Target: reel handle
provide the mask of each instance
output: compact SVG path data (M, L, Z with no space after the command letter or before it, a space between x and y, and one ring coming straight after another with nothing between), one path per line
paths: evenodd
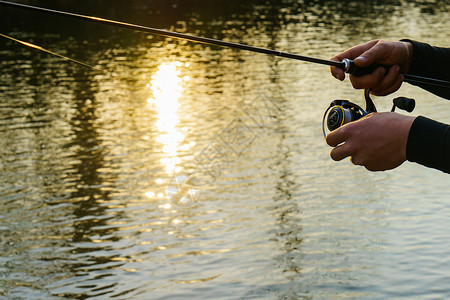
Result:
M353 60L348 59L344 59L342 62L344 63L343 69L345 73L351 74L358 77L361 76L373 73L376 69L380 67L384 67L387 71L389 70L389 66L378 64L373 64L366 67L360 67L355 64Z
M393 100L393 106L391 110L391 112L394 112L396 107L400 109L404 110L408 112L412 112L414 110L415 106L415 100L411 98L402 97L398 97L394 99Z

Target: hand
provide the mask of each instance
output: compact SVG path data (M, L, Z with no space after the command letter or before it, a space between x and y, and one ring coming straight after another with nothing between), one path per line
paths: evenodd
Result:
M372 74L357 77L350 74L350 80L354 88L358 89L369 88L372 94L382 96L392 93L399 89L404 79L401 73L407 73L412 56L412 44L408 42L394 42L378 40L374 40L367 43L356 46L341 53L330 59L336 61L341 61L345 58L352 59L357 66L364 67L376 63L390 67L387 71L384 67L377 68ZM335 67L331 67L331 72L333 76L340 80L345 80L345 74L342 69Z
M328 134L326 138L327 144L335 148L330 153L332 160L339 161L349 156L352 163L356 165L361 165L371 171L376 171L389 170L397 167L403 163L406 159L406 148L409 132L412 124L415 118L391 112L384 113L373 113L356 121L348 123Z

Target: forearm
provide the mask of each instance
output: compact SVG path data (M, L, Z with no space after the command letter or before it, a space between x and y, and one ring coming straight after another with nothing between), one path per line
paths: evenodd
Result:
M450 125L441 123L419 116L414 120L409 133L406 152L407 159L412 162L416 162L425 166L440 170L446 173L450 173Z
M433 78L450 81L450 48L434 47L427 44L410 40L401 40L412 43L413 53L408 72L409 74ZM420 84L413 83L416 85L446 99L450 99L450 89L419 83Z

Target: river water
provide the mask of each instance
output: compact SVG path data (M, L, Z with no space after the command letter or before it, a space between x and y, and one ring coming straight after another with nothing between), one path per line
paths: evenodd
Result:
M407 162L393 171L372 173L347 161L335 162L328 157L330 149L323 140L321 125L323 113L332 99L348 99L363 105L363 93L352 89L348 80L340 82L331 77L328 67L253 53L158 37L122 29L1 7L3 33L93 65L93 70L4 39L0 40L0 171L0 294L7 299L404 299L442 299L450 297L450 192L448 175ZM29 3L231 41L327 59L348 47L375 38L394 39L409 38L443 46L450 44L449 1L265 1L135 1L92 1L84 5L59 1L33 1ZM449 123L450 103L406 83L395 95L374 99L379 111L389 110L393 96L402 95L416 98L417 107L414 113Z

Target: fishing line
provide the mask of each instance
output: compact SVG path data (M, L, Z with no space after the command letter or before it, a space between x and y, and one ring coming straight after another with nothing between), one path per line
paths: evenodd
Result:
M90 68L94 69L95 67L84 62L65 56L49 50L37 45L27 42L8 36L0 33L0 36L13 41L21 44L27 47L28 47L47 53L58 57Z

